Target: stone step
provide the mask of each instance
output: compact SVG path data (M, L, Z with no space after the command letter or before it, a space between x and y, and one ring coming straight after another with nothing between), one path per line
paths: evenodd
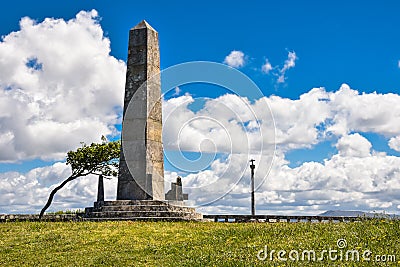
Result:
M150 200L119 200L115 201L94 202L94 207L89 207L85 209L85 220L94 220L92 221L101 220L165 220L166 218L169 220L202 220L202 214L196 213L195 208L182 206L183 202L175 202L181 205L174 205L166 201Z
M174 211L175 212L167 211L109 211L97 212L95 211L91 213L89 217L94 218L100 218L104 217L111 218L137 217L195 217L198 215L195 213L190 212Z
M156 200L117 200L115 201L107 201L101 202L101 205L104 206L116 206L135 205L144 205L148 206L155 205L157 206L162 205L168 205L167 202Z
M102 206L97 209L92 210L95 212L100 211L104 212L111 211L166 211L191 212L195 212L195 208L186 207L182 207L169 205L122 205L120 206L114 205L110 206Z

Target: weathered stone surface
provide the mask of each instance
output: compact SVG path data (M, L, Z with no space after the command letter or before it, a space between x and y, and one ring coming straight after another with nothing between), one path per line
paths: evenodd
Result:
M97 202L101 202L104 201L104 187L103 176L101 175L99 175L98 182L98 187L97 198Z
M172 221L181 220L202 220L202 214L196 213L195 209L193 208L169 204L169 202L153 200L118 200L116 201L106 201L98 203L99 202L94 203L94 208L87 209L87 216L83 219L88 220L96 221L107 220L168 220Z
M122 133L122 142L123 146L120 159L120 167L118 181L117 196L117 200L146 200L150 199L165 200L164 187L164 169L162 139L162 120L161 97L160 79L159 75L160 71L160 59L159 52L158 33L145 21L143 21L130 30L124 105L124 115Z
M146 132L147 130L147 136L148 140L151 140L156 142L159 143L158 140L159 137L162 133L162 124L160 121L156 121L151 119L149 119L147 125Z
M176 182L174 183L173 181L171 184L171 189L166 193L166 197L165 195L166 200L179 201L188 200L188 194L184 194L182 188L182 184L181 177L178 176Z

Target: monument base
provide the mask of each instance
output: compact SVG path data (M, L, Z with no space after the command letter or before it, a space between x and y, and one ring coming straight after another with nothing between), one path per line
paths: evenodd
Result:
M183 201L174 201L170 203L166 201L148 200L117 200L115 201L105 201L95 202L93 207L86 208L85 213L84 220L93 221L122 220L140 220L163 221L201 221L203 217L201 213L196 213L195 208L187 207L183 206Z

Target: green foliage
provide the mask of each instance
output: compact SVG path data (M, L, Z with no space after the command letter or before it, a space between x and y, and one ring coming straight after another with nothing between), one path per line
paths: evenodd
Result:
M62 223L40 222L0 223L0 266L398 266L400 259L399 221L373 220L353 223L252 223L148 222L131 222L127 221L107 222L66 222ZM397 254L396 262L382 263L371 261L372 262L333 261L325 260L321 262L303 261L295 262L278 260L276 254L273 261L257 259L257 252L267 246L271 250L310 250L337 249L337 240L342 238L347 241L347 248L362 251L368 249L375 255Z
M53 189L50 194L48 200L38 216L42 218L45 212L51 204L55 194L69 182L79 177L91 174L97 175L101 175L104 177L110 177L117 176L118 172L120 151L121 149L121 142L119 141L107 142L106 138L102 136L102 144L93 143L89 146L82 142L82 147L77 149L76 151L69 151L67 154L67 165L71 165L72 171L72 175L65 180L58 186Z
M82 143L82 147L77 149L76 151L69 151L67 154L67 164L71 165L72 171L72 176L83 176L89 174L93 174L107 176L117 176L118 172L118 160L120 155L121 145L120 141L107 142L103 136L102 138L102 143L93 143L89 145Z

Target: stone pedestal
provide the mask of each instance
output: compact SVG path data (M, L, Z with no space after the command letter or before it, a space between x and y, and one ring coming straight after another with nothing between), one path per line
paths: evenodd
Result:
M187 221L196 220L201 221L203 217L202 214L196 213L195 208L173 205L165 201L149 200L118 200L114 201L95 202L93 208L86 208L84 220L97 221L120 220L140 220L163 221ZM176 205L178 202L174 202Z

